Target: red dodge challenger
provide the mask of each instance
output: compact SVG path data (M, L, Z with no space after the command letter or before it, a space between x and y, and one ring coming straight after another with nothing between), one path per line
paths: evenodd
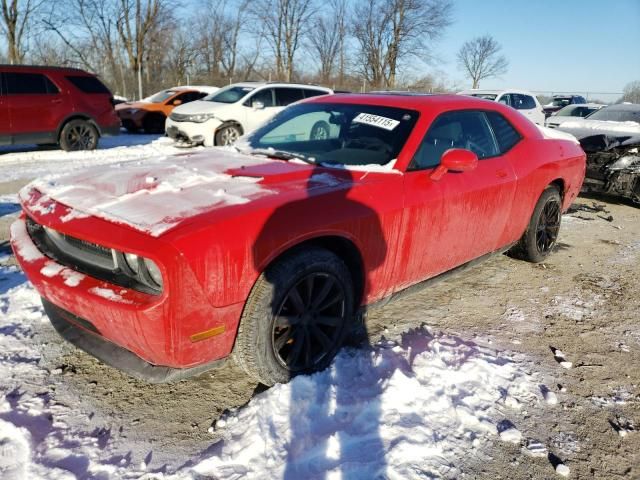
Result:
M183 155L101 167L61 177L34 181L20 192L23 214L11 227L12 247L24 271L43 298L44 307L56 330L66 339L110 365L152 382L177 380L219 365L231 354L247 373L268 385L327 366L364 308L388 300L408 288L428 284L491 254L504 252L539 263L552 251L558 236L562 214L579 193L585 171L585 155L576 141L550 137L515 110L501 104L468 97L439 95L380 94L321 96L287 108L233 148L203 150Z

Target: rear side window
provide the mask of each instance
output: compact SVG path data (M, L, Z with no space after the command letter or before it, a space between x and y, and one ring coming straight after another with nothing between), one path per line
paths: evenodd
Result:
M501 154L506 152L512 148L519 141L521 137L519 133L515 129L499 112L485 112L495 136Z
M66 76L67 80L69 80L74 86L80 90L85 93L92 94L107 94L111 95L111 93L107 87L99 80L95 77L89 76Z
M30 94L54 94L59 93L59 90L48 77L42 74L34 73L28 73L6 72L4 74L5 84L5 91L7 95Z
M244 103L248 106L252 106L256 102L262 102L265 108L272 107L274 106L273 97L273 89L265 89L257 92Z
M305 98L309 98L317 96L326 95L328 94L328 92L312 89L305 89L303 90Z
M304 98L303 91L297 88L275 88L276 102L276 106L287 106Z
M534 109L536 106L534 98L528 95L516 94L512 94L512 107L519 109Z

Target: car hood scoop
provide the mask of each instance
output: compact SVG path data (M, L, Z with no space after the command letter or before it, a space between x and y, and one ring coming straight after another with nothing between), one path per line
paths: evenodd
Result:
M160 236L185 219L211 210L247 203L274 192L264 183L261 168L275 161L244 155L221 149L214 149L191 154L154 158L135 162L95 167L76 174L39 179L26 186L20 193L21 199L27 210L41 215L49 213L48 204L53 200L73 209L66 217L70 220L90 215L125 225L154 236Z

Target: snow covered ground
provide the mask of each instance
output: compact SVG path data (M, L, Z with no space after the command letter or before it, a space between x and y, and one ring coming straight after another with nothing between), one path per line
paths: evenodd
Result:
M483 347L458 337L430 331L426 326L404 333L398 343L385 340L370 348L345 350L326 371L297 378L287 385L278 385L254 397L249 404L225 415L210 429L222 431L225 439L206 451L194 451L190 458L178 458L162 471L148 472L145 459L153 445L110 440L108 435L86 430L74 406L60 403L52 397L50 375L56 375L42 359L41 346L33 340L35 330L50 329L37 295L15 266L1 266L0 271L0 392L0 475L3 479L144 478L170 478L174 479L299 478L458 478L457 463L464 457L480 463L492 441L520 442L522 435L515 426L523 408L543 408L544 396L539 392L537 375L529 374L523 357Z

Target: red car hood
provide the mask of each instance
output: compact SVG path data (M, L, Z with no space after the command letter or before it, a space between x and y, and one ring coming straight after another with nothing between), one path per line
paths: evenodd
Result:
M215 149L197 153L157 158L136 162L95 167L78 173L59 177L37 180L23 188L20 193L21 201L25 210L37 216L50 213L52 200L70 208L59 220L66 221L91 216L126 225L156 237L165 233L187 219L206 212L248 203L260 198L296 188L310 188L309 177L317 185L325 187L338 185L346 181L341 171L318 168L308 165L245 155L225 150Z

